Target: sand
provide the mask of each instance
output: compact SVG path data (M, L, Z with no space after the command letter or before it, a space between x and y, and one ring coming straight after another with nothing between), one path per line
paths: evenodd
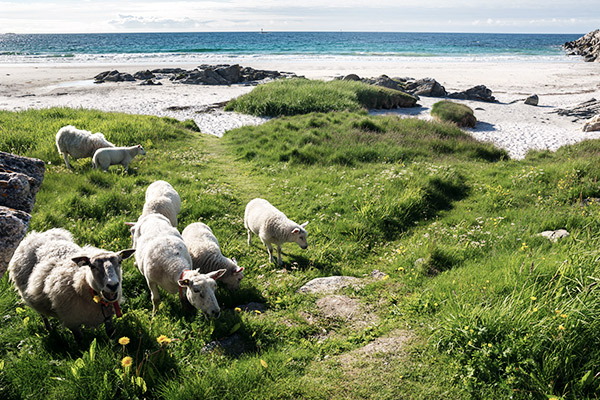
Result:
M511 157L521 159L531 149L554 149L590 138L600 138L600 132L582 133L583 122L551 112L557 109L575 105L593 98L600 99L600 63L587 63L565 57L564 62L529 62L515 61L497 62L437 60L413 61L356 59L348 60L287 61L250 58L238 61L240 65L254 68L293 72L311 79L330 79L352 73L365 77L374 77L384 74L393 77L434 78L444 86L448 92L460 91L482 84L491 89L499 103L460 101L474 109L478 121L477 128L466 130L479 140L492 142L508 151ZM227 112L209 107L252 91L253 86L236 85L228 86L207 86L175 84L164 79L161 86L142 86L135 82L93 84L93 77L103 71L116 69L122 72L134 73L141 70L169 67L194 68L199 63L174 65L106 64L0 64L0 109L12 111L60 106L172 117L182 120L193 119L202 132L220 136L226 131L240 126L263 123L268 119ZM374 111L377 114L397 114L403 116L430 119L429 109L439 98L421 97L418 108ZM539 106L530 106L518 101L531 94L539 95Z

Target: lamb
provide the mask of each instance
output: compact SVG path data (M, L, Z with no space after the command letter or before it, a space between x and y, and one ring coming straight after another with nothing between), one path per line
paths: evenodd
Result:
M56 144L59 154L63 155L66 166L70 169L72 169L67 156L69 155L74 159L93 157L96 151L101 148L106 148L113 147L115 145L107 141L102 133L91 134L91 132L77 129L73 126L69 125L60 129L56 135Z
M106 172L111 165L121 164L124 168L123 173L127 172L129 164L137 154L145 155L146 153L141 145L126 147L100 148L94 153L92 161L94 168L102 168L102 170Z
M142 215L157 213L164 215L169 219L173 227L177 227L177 215L181 208L181 200L179 194L168 182L161 180L154 182L148 186L145 196L145 202Z
M278 251L278 264L282 266L281 248L281 244L288 242L296 242L303 249L307 249L307 231L304 229L308 222L299 225L286 217L286 215L270 204L267 200L256 198L247 203L245 211L244 223L248 233L248 245L251 245L251 233L258 235L261 240L267 247L270 262L274 262L272 244L276 244Z
M218 241L209 226L200 222L189 224L182 232L182 236L192 259L194 269L202 273L206 273L224 268L227 272L221 277L220 281L224 283L229 290L237 290L243 277L243 267L239 267L235 259L226 258L221 252Z
M158 286L170 293L178 292L182 302L187 301L196 308L201 310L207 317L219 317L220 309L215 296L216 280L225 274L226 270L222 269L205 274L192 269L192 261L187 248L179 232L171 224L168 218L158 213L152 213L141 216L137 223L131 228L136 247L135 257L137 267L145 278L151 293L151 298L153 306L153 314L157 312L160 301Z
M8 266L9 278L24 301L41 315L47 329L51 329L47 317L55 317L66 327L72 331L76 339L81 339L80 327L84 325L95 328L104 322L108 334L112 335L112 314L120 315L119 304L122 300L122 281L121 262L133 255L135 249L128 249L115 253L89 246L81 247L74 242L71 233L61 228L56 228L43 232L31 231L19 245Z

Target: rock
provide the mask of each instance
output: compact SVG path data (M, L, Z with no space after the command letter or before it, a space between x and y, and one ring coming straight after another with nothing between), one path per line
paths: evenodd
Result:
M236 333L228 337L210 342L203 347L200 352L204 354L212 352L216 350L220 350L229 355L238 356L242 354L246 351L247 346L246 342L240 334Z
M560 239L570 236L569 232L567 230L563 229L557 229L559 230L551 231L545 231L539 234L539 236L541 236L545 237L551 241L556 242Z
M436 97L446 97L447 95L446 89L433 78L424 78L416 81L407 81L405 85L405 91L410 94L417 96Z
M27 213L22 211L0 206L0 279L4 275L14 252L21 241L25 237L31 216Z
M348 74L342 78L342 80L353 81L360 81L361 79L358 75L354 74Z
M539 102L539 99L537 95L536 94L532 94L534 95L529 96L525 99L524 104L528 105L537 106Z
M358 317L364 315L360 302L347 296L335 295L330 295L319 299L316 303L316 306L324 317L333 319L338 318L346 320L356 319Z
M36 195L42 183L45 170L44 161L23 157L8 153L0 152L0 279L4 274L9 262L17 246L26 234L31 216L29 214L33 209Z
M575 117L573 121L576 121L582 119L587 119L591 118L597 114L600 114L600 102L594 98L579 104L573 107L562 109L558 109L550 112L563 116Z
M140 85L147 85L151 86L162 85L162 83L160 82L154 81L153 79L149 79L140 83Z
M357 288L361 288L361 280L355 277L343 276L329 276L331 277L316 278L307 283L298 290L298 292L306 294L331 294L339 290L350 286Z
M376 280L380 280L384 278L386 275L385 273L377 269L375 269L371 272L370 276Z
M149 70L145 70L147 71L139 71L134 74L133 77L138 80L142 80L146 81L155 78L155 75Z
M600 131L600 114L599 114L586 121L582 129L585 132Z
M112 82L135 81L135 78L131 74L127 73L120 73L117 69L112 71L106 71L99 74L95 76L95 83Z
M385 75L381 75L380 77L371 79L367 79L363 80L363 81L372 85L380 86L388 88L405 92L404 88L397 82Z
M565 43L562 47L567 50L569 55L578 55L582 56L585 62L600 62L600 29L588 33L582 37L574 41Z
M492 91L484 85L479 85L462 92L455 92L448 95L449 98L464 100L480 101L489 102L496 102L497 100L492 95Z
M151 72L154 74L178 74L187 71L181 68L160 68L158 69L153 69Z
M219 66L214 70L218 74L230 84L240 83L242 75L241 74L241 66L237 65L225 65Z

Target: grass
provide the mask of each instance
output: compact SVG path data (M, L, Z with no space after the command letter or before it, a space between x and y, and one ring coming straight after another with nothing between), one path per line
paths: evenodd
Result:
M436 103L432 106L431 115L436 119L440 121L451 122L456 124L461 127L475 127L477 121L471 108L466 105L444 100Z
M579 200L600 197L599 141L587 141L552 152L533 152L523 161L509 160L505 152L474 141L451 125L385 117L371 117L360 111L319 113L275 119L259 127L239 128L218 139L189 129L192 125L170 119L52 108L44 111L0 112L0 150L45 159L48 168L29 229L42 230L60 226L70 230L80 244L88 243L115 251L131 246L125 222L137 219L148 183L164 178L177 189L183 201L179 229L199 219L212 226L225 255L235 257L246 272L239 292L217 291L223 315L214 322L184 311L175 296L164 295L160 311L152 319L148 287L131 261L124 262L124 316L115 321L116 337L108 338L102 329L85 331L82 345L54 321L55 331L47 333L40 318L18 298L5 275L0 281L0 398L194 399L198 398L305 399L408 399L441 398L593 399L600 390L600 293L596 287L600 276L600 203L594 200L582 207ZM111 142L122 145L143 143L148 154L133 160L129 173L92 171L90 160L74 161L74 172L66 169L54 146L55 131L67 124L104 133ZM246 202L257 196L266 198L299 223L309 219L309 250L284 244L284 269L267 263L266 249L256 240L248 247L242 218ZM318 309L317 296L300 294L296 290L312 278L346 274L363 280L361 288L347 288L338 294L354 299L363 311L359 318L330 318ZM202 350L210 342L224 339L234 340L242 350L236 353ZM538 235L540 231L565 227L572 235L554 244ZM365 346L402 340L399 349L364 354ZM236 311L236 307L251 302L266 304L263 313ZM125 356L133 357L131 368L120 364ZM132 339L126 346L116 342L122 335ZM375 268L384 275L379 279L369 278ZM158 344L160 334L173 340Z
M400 91L359 82L338 80L326 82L319 80L309 80L301 78L281 80L258 86L251 92L229 102L224 110L235 111L252 115L273 117L284 116L290 116L315 112L346 111L357 111L362 109L379 108L411 107L416 104L416 98Z

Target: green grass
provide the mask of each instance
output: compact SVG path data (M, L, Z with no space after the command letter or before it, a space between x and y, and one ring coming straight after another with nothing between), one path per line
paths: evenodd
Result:
M281 116L290 116L315 112L346 111L357 111L363 109L378 108L411 107L416 104L416 98L403 92L360 82L337 80L326 82L319 80L297 79L280 80L257 86L253 91L229 102L224 110L233 111L260 116L276 117Z
M432 116L439 121L452 122L461 127L475 127L477 121L471 108L466 105L444 100L436 103L432 106L431 113Z
M600 197L600 141L588 141L552 152L533 152L523 161L509 160L505 152L474 141L452 125L386 117L371 117L362 112L315 113L273 120L261 126L236 129L219 139L189 129L193 125L169 119L52 108L44 111L0 112L0 150L45 159L48 169L34 208L30 229L43 230L58 226L71 230L79 244L88 243L115 251L131 246L126 222L138 219L146 188L153 180L166 179L177 189L183 201L179 229L200 219L212 227L226 256L234 256L246 270L239 292L217 291L223 315L214 322L184 311L175 296L164 295L160 310L153 319L147 285L131 261L124 261L124 316L115 321L116 337L108 338L102 329L84 331L84 342L78 346L70 333L54 321L55 331L47 333L40 318L18 298L5 275L0 282L0 398L207 399L418 399L439 398L594 399L600 391L600 294L597 283L600 278L600 202L581 207L580 199ZM115 144L143 143L148 153L132 162L129 173L92 171L89 159L74 161L74 172L66 169L54 146L55 131L67 124L103 133ZM267 263L266 249L256 238L249 248L243 223L244 204L256 196L266 198L299 223L309 219L309 250L284 244L284 268ZM315 277L349 275L363 279L364 286L341 291L358 302L366 315L357 319L327 318L318 310L316 296L298 294L297 289ZM244 350L239 354L201 350L210 341L234 337ZM362 348L396 338L407 338L399 349L367 355ZM566 228L572 235L554 244L537 235L539 231ZM267 309L262 314L235 311L235 307L251 302L265 303ZM125 371L120 362L125 355L133 358L133 368ZM174 341L160 345L155 339L164 333ZM386 275L381 280L369 278L375 268ZM122 335L132 339L125 347L116 342Z

